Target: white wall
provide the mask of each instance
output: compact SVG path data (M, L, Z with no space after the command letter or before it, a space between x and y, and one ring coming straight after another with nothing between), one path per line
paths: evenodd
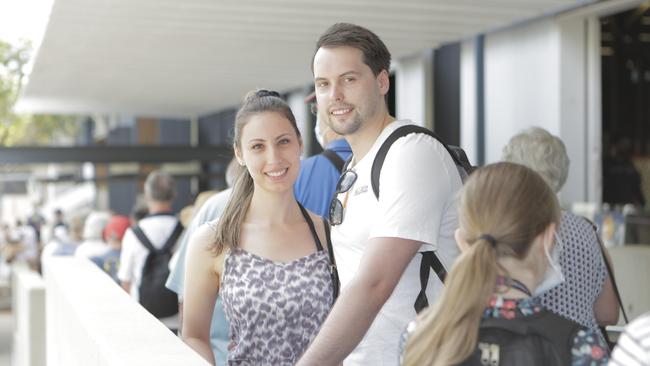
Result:
M160 322L139 305L108 276L89 260L83 258L53 257L44 262L46 290L46 316L47 366L133 366L148 365L171 366L205 366L209 364L186 345Z
M461 43L460 88L461 107L460 116L460 145L465 151L470 162L473 164L478 164L478 151L477 146L478 142L477 135L477 79L476 52L476 47L474 39Z
M581 18L558 22L560 49L559 57L561 61L559 70L560 124L559 136L563 139L571 161L568 178L560 197L566 202L587 201L587 141L588 137L587 130L587 118L586 109L587 97L586 86L587 72L586 51L587 47L585 22Z
M566 19L548 18L506 29L486 35L484 51L485 151L486 164L500 160L502 149L513 135L531 126L539 126L564 140L571 163L568 180L560 194L563 205L580 201L599 201L598 188L600 153L600 111L599 79L593 80L600 72L596 18L573 17ZM474 40L468 40L463 43L461 50L461 144L475 161L476 133L476 65Z
M502 149L512 135L530 126L540 126L558 135L560 109L558 96L559 86L559 66L558 29L552 20L543 20L524 26L509 29L485 36L485 129L486 163L494 162L500 159Z
M410 119L414 123L421 126L433 127L433 85L432 81L433 65L433 50L428 50L412 56L394 61L396 85L390 87L395 88L396 104L396 119Z

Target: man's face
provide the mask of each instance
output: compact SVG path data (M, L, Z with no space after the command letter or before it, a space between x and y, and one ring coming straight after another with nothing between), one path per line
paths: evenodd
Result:
M351 135L363 128L369 120L374 120L381 116L384 97L388 90L388 75L384 69L376 78L371 70L363 61L363 53L355 48L343 46L319 48L314 58L314 69L315 91L319 112L324 120L333 131L341 135Z

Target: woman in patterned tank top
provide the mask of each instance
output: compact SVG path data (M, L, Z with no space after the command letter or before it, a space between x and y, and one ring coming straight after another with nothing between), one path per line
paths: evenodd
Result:
M301 207L294 198L293 186L299 172L302 141L293 115L287 104L274 92L259 90L248 94L235 119L234 152L242 168L233 188L231 198L221 217L199 228L191 238L187 260L182 331L184 341L214 365L215 362L209 344L210 319L217 294L222 296L224 310L230 325L229 332L231 347L228 357L228 365L294 365L318 331L329 311L333 301L333 285L330 275L330 260L322 245L328 237L326 224L320 218Z

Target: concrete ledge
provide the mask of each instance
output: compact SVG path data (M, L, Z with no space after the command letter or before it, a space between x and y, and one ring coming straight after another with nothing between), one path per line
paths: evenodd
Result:
M86 366L91 365L110 366L136 366L147 365L170 366L205 366L209 364L138 304L105 274L91 262L82 258L54 257L48 259L45 268L45 281L47 289L47 356L48 366Z
M12 267L13 278L13 304L14 326L13 341L12 364L16 366L44 366L46 353L45 334L45 286L41 276L24 265L17 264Z

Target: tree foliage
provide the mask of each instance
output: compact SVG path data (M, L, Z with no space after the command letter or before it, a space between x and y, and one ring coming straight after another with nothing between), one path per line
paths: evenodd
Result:
M78 117L74 116L14 114L13 108L22 90L26 76L25 69L30 59L33 50L30 42L21 42L16 46L0 40L0 146L33 145L47 145L63 138L68 140L79 132Z

